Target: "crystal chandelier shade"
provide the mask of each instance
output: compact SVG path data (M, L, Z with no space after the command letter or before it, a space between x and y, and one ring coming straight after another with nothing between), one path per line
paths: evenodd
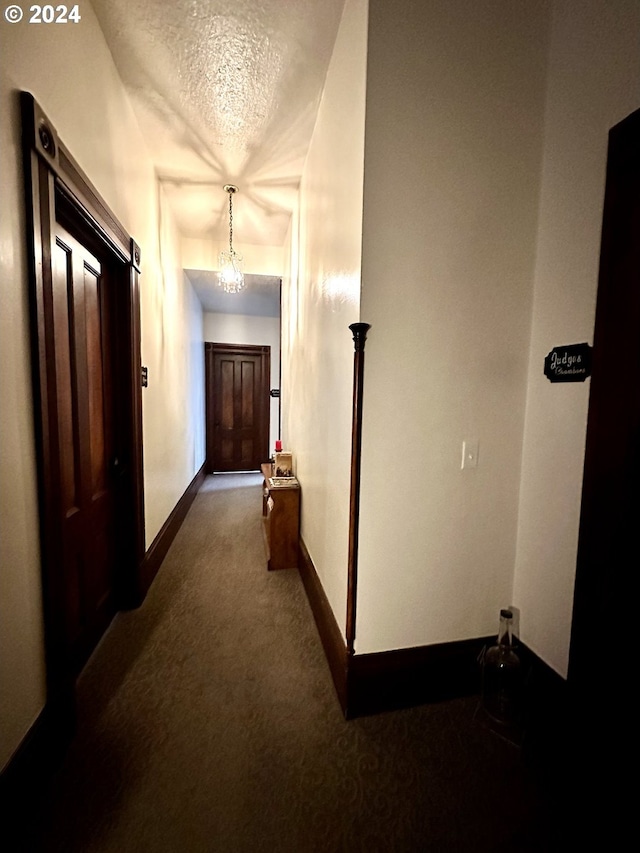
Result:
M238 293L244 288L245 284L244 275L242 269L242 256L236 252L233 248L232 240L233 236L233 212L232 203L233 195L239 190L236 186L228 184L223 187L229 195L229 249L219 252L219 286L223 288L226 293Z

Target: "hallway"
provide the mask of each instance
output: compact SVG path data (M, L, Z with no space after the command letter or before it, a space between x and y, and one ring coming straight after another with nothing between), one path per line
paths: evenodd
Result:
M208 476L171 548L142 608L118 615L79 679L79 731L65 762L50 786L41 818L28 823L22 845L11 851L82 853L323 853L457 851L463 853L544 851L553 849L547 812L537 776L517 748L486 730L473 718L478 703L472 698L348 721L344 721L298 572L266 572L260 526L261 477L256 473Z

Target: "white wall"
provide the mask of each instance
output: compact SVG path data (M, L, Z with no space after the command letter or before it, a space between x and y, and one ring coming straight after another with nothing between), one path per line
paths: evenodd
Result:
M204 317L204 340L209 342L267 346L271 347L270 362L270 389L280 388L280 318L239 315L205 312ZM279 433L280 410L278 398L270 398L270 420L269 453L273 452Z
M372 325L366 350L359 572L356 653L451 641L496 633L499 610L512 600L542 138L548 20L547 4L435 0L403 3L402 15L392 3L370 0L364 195L362 320ZM479 440L478 468L460 471L462 441Z
M556 345L593 341L608 130L640 105L640 4L634 0L561 0L554 5L545 120L544 153L536 264L531 347L519 516L514 602L521 612L521 635L528 645L561 675L567 675L587 414L590 383L552 384L543 376L544 357Z
M359 320L367 5L366 0L346 0L344 11L302 180L299 209L294 213L290 237L290 253L283 281L283 443L293 452L295 468L302 485L301 533L341 628L345 625L349 510L353 344L348 325Z
M2 43L0 93L0 159L3 196L0 229L0 295L2 407L0 608L0 767L5 764L43 707L45 692L36 484L30 364L26 245L17 90L29 90L51 119L67 147L120 220L141 245L143 270L141 279L142 359L149 366L150 384L143 394L143 405L147 543L151 541L204 460L202 403L184 420L197 395L196 386L203 387L202 328L197 302L184 283L177 247L179 242L169 216L163 215L154 170L90 4L82 4L82 23L54 28L0 22ZM163 234L162 252L158 235Z
M200 301L183 271L180 250L180 238L162 188L156 186L156 209L150 224L155 227L158 256L147 261L141 280L141 308L142 362L148 369L148 387L143 389L143 435L144 449L146 545L150 545L205 459L203 313Z
M204 315L201 303L186 275L182 272L183 287L185 302L185 325L188 330L188 354L185 360L186 411L186 421L187 439L184 445L186 453L185 462L187 469L195 473L201 468L206 458L205 384L205 364L203 348L204 338Z
M284 247L247 244L240 243L236 240L233 247L244 257L243 270L245 274L254 274L280 277L286 260ZM201 270L219 270L219 253L221 249L227 248L227 244L219 243L211 239L193 238L182 237L180 242L182 260L184 269Z
M4 766L43 706L45 699L45 675L38 531L38 518L28 325L29 314L26 275L25 219L22 188L19 108L13 90L17 84L2 64L0 83L0 183L3 188L3 203L0 221L0 391L3 400L0 409L1 450L0 459L0 768ZM3 47L2 57L6 58L7 48Z

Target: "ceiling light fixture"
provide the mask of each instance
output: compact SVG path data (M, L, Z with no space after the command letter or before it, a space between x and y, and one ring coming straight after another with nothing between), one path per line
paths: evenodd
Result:
M232 240L233 234L233 220L232 199L234 194L238 191L238 187L227 183L223 188L229 195L229 250L219 252L219 285L228 293L236 293L240 291L244 288L245 284L244 276L242 270L242 256L237 253L233 248Z

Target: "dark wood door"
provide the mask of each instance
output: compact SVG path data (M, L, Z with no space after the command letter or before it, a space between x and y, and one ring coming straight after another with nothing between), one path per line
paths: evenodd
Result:
M86 177L48 118L30 93L20 92L31 329L34 427L37 464L40 525L39 529L47 693L44 728L55 732L50 758L60 757L76 726L76 677L117 609L140 605L151 581L143 573L145 551L139 289L142 252Z
M640 477L640 114L639 109L610 132L593 355L593 364L589 403L579 542L570 655L569 679L586 691L591 689L595 666L603 666L611 656L603 640L615 620L630 568L640 566L640 541L638 537L638 485Z
M629 596L640 561L639 517L640 449L640 109L610 130L591 381L568 680L574 702L574 725L578 740L573 760L581 790L576 802L604 820L602 828L609 848L620 812L627 800L625 768L635 729L635 650L636 618L633 596ZM591 841L594 827L588 824Z
M269 415L270 407L269 387L270 346L247 346L206 343L207 399L207 451L209 472L220 472L258 470L268 457Z
M71 668L78 673L116 612L116 567L115 492L114 477L118 462L115 447L112 344L113 339L108 267L56 220L52 262L52 296L59 453L60 502L59 507L62 536L63 575L66 645Z

